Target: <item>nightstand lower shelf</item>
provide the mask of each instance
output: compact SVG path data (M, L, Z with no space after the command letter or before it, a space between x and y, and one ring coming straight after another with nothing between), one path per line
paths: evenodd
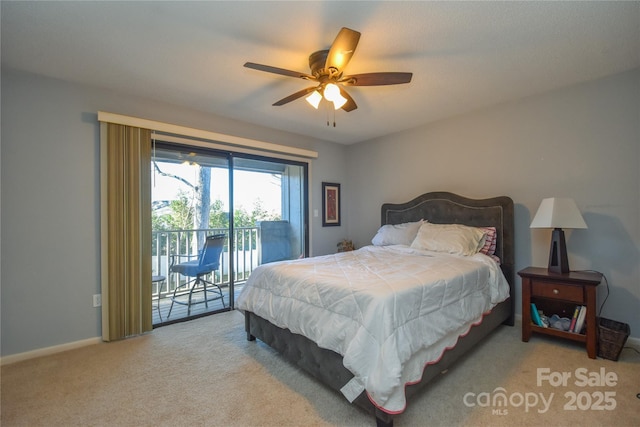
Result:
M531 324L530 327L530 331L561 338L575 341L585 343L587 342L587 334L581 334L568 332L552 328L546 328ZM529 337L525 340L523 336L523 341L529 341Z

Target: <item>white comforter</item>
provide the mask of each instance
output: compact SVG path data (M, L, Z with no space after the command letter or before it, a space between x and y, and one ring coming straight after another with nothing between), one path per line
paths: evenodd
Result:
M341 391L351 401L365 389L374 404L389 413L399 413L405 409L404 384L420 381L425 364L437 361L445 350L454 346L460 336L465 335L474 323L478 323L491 308L508 297L509 287L497 263L483 254L466 257L418 250L398 245L381 247L368 246L355 251L263 265L254 270L237 301L237 308L250 311L280 327L305 336L323 347L334 351L344 356L344 364L355 376Z

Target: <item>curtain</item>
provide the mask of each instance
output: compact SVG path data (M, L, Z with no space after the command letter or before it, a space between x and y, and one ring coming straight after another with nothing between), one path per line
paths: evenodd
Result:
M150 331L152 327L151 280L151 130L109 123L101 123L101 165L102 265L102 293L103 297L102 326L103 340L108 341L120 339Z

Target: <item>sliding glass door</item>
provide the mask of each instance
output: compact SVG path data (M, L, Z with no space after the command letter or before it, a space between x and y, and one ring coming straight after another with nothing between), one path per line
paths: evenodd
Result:
M307 191L308 167L306 163L293 161L156 142L152 159L153 283L154 325L170 323L234 308L235 294L259 264L303 257L308 253L308 200ZM222 250L215 262L200 270L195 266L201 263L207 244L207 236L224 236Z

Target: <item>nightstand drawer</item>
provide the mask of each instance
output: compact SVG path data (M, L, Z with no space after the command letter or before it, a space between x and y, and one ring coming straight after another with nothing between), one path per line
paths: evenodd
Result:
M573 286L561 284L536 282L532 283L531 292L532 296L542 297L551 299L555 299L574 302L580 304L584 304L584 297L583 288L580 286Z

